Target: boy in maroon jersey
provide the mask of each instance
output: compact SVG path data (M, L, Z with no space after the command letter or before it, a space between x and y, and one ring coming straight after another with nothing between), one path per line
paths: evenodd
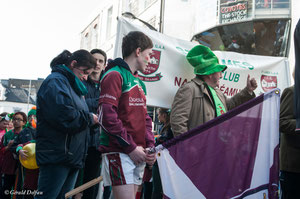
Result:
M150 60L153 44L150 38L143 33L138 31L129 32L123 39L122 48L123 59L118 58L110 62L101 81L101 90L99 102L99 117L101 125L100 150L103 154L102 157L102 173L104 186L112 186L113 193L115 199L131 199L135 198L137 187L141 184L144 170L146 163L151 166L155 161L155 154L150 154L148 149L154 146L154 137L152 133L152 123L151 119L147 113L146 102L146 88L143 82L137 76L137 71L144 72Z

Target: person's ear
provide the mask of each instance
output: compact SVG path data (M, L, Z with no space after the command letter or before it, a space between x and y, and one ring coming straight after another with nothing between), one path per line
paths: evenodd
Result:
M139 46L135 51L135 53L137 57L140 56L141 52L141 48Z
M77 61L76 60L72 60L70 64L70 68L72 69L76 67L77 63Z

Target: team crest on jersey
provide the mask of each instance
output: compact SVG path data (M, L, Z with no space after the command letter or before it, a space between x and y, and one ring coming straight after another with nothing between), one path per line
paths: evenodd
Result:
M162 78L161 73L158 73L157 71L159 67L161 54L161 51L156 50L152 50L153 53L152 54L150 58L150 62L147 67L145 71L143 73L139 74L139 78L143 81L150 82L154 81L158 81Z
M277 76L272 76L262 75L261 78L261 86L264 91L265 92L266 92L275 88L277 88Z

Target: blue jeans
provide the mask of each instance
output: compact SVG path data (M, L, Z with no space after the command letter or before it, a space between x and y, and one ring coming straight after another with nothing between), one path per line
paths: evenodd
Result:
M56 165L42 165L44 166L40 166L39 170L38 189L37 196L36 194L35 199L64 199L66 193L73 189L76 181L79 169L67 167L68 166Z

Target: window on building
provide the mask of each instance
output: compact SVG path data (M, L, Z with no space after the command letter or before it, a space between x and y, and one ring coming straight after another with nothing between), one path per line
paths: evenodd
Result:
M193 37L192 40L209 47L213 50L230 51L243 53L248 54L262 55L271 56L287 56L287 52L290 27L290 20L286 19L280 19L276 20L263 20L246 22L233 24L223 25L198 34Z
M97 25L96 23L93 27L92 31L91 44L91 48L96 48L97 46L98 33L97 30Z
M290 2L290 0L255 0L255 8L258 9L265 8L269 9L274 8L289 8Z
M106 33L106 37L107 39L111 37L112 21L113 7L111 7L108 9L107 16L107 22Z
M86 32L83 39L82 48L87 49L88 49L89 35L88 31L87 34Z
M221 0L220 2L221 4L228 3L233 3L237 1L235 0Z
M273 8L289 8L290 6L289 7L290 4L290 0L273 0Z

